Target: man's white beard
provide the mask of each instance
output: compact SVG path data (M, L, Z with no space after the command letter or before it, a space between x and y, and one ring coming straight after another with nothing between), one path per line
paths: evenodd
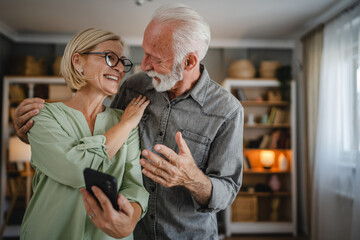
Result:
M173 68L171 73L164 75L165 74L160 74L153 70L151 71L147 71L147 75L152 78L152 83L156 91L161 92L167 91L173 88L177 82L182 80L183 76L182 77L184 69L182 69L181 63L178 64L174 64ZM158 82L155 78L155 77L159 78L161 82Z

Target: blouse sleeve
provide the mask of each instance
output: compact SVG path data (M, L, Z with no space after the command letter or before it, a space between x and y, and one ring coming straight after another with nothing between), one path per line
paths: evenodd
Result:
M140 148L139 129L137 128L131 132L126 144L127 149L127 153L125 167L125 171L123 181L119 192L129 199L129 201L133 202L137 202L142 208L142 217L144 216L147 210L148 200L149 195L144 186L143 185L143 181L140 162L139 164L141 151Z
M56 119L51 112L44 107L39 114L33 118L35 124L28 133L28 137L31 147L32 154L31 161L33 166L38 170L42 172L50 178L62 184L75 188L84 187L83 170L86 166L104 172L111 166L111 162L107 153L105 144L106 140L105 136L101 135L86 137L80 139L76 139L68 134L72 126L67 126L66 121L62 121L61 126L59 123L62 119Z

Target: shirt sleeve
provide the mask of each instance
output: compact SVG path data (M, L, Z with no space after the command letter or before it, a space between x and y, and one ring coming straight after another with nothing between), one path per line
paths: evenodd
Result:
M140 143L139 132L138 127L132 131L127 141L126 148L127 146L127 154L125 166L125 171L121 188L120 189L120 193L127 197L129 201L139 203L142 209L142 213L141 218L144 216L147 210L148 200L149 195L144 186L143 181L140 162L139 164L141 151L140 148Z
M208 212L224 210L231 205L240 189L242 181L243 155L243 126L244 118L242 105L240 106L227 121L225 121L211 145L209 155L208 165L205 173L210 179L212 183L212 192L210 200L207 206L201 206L193 197L193 202L197 211L202 212Z
M101 135L86 137L80 139L76 139L68 134L72 127L66 125L66 119L57 118L45 107L39 114L33 118L35 124L28 133L28 137L31 147L32 154L31 161L33 166L38 170L42 172L50 178L62 184L75 188L84 187L83 170L86 166L104 172L111 166L111 162L107 153L105 144L106 140L105 136ZM61 126L59 122L62 122Z

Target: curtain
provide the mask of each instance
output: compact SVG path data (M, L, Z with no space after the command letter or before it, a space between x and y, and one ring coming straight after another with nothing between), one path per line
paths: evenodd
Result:
M312 209L312 239L317 240L335 240L342 239L356 240L360 239L360 209L359 205L360 197L360 108L359 100L360 96L359 38L360 32L360 6L358 5L325 25L321 73L320 77L317 134L316 141Z
M321 26L312 31L302 38L303 52L302 56L303 56L303 79L302 83L303 93L302 103L303 109L301 114L298 115L303 118L299 121L303 122L302 132L306 133L302 139L303 151L304 151L302 159L304 160L299 162L299 175L302 176L301 181L300 193L301 199L299 204L301 209L300 213L302 220L302 230L307 236L309 233L309 225L310 221L312 188L315 151L315 147L317 123L319 86L320 84L320 74L322 58L323 42L323 26Z

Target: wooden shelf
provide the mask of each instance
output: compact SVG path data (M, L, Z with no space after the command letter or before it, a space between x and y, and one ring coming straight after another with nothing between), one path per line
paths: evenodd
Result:
M243 173L246 174L289 174L292 173L288 170L272 169L266 170L268 169L257 168L255 168L253 169L244 170Z
M253 151L268 150L272 150L276 151L274 150L279 151L291 151L291 149L275 149L265 148L261 149L257 148L244 148L244 151Z
M254 124L246 124L245 122L244 127L245 128L289 128L291 127L290 124L286 123L280 124L258 124L260 123Z
M255 234L264 233L287 233L296 231L293 222L290 221L276 222L258 221L256 222L233 222L231 226L229 226L229 228L230 232L234 233L247 234L252 234L257 233Z
M265 197L291 197L291 192L240 192L239 191L238 196L248 196Z
M245 107L256 106L267 106L265 107L272 106L289 106L290 104L289 102L285 101L267 101L245 100L240 100L241 104Z
M296 143L296 96L295 81L291 82L291 101L279 101L274 98L270 98L270 91L275 95L279 91L280 83L275 79L226 79L223 83L224 88L236 96L236 97L248 100L240 100L244 110L245 119L244 130L244 158L243 182L244 190L249 189L251 192L239 192L237 197L231 207L227 208L225 212L225 228L226 236L236 233L244 234L249 233L292 233L296 235L297 230L296 221L297 217L296 206L296 159L294 154ZM270 150L275 153L274 162L271 169L264 169L260 159L260 154L262 150ZM275 173L279 179L281 187L279 192L270 192L269 181ZM280 163L279 159L281 155L284 155L286 162L285 170L280 170ZM252 116L256 124L246 124L249 120L249 116ZM272 122L268 124L262 124L262 122ZM274 213L278 213L278 217L274 217ZM274 205L279 204L275 211ZM267 101L267 99L275 99L271 101ZM255 188L258 191L264 192L255 192Z

